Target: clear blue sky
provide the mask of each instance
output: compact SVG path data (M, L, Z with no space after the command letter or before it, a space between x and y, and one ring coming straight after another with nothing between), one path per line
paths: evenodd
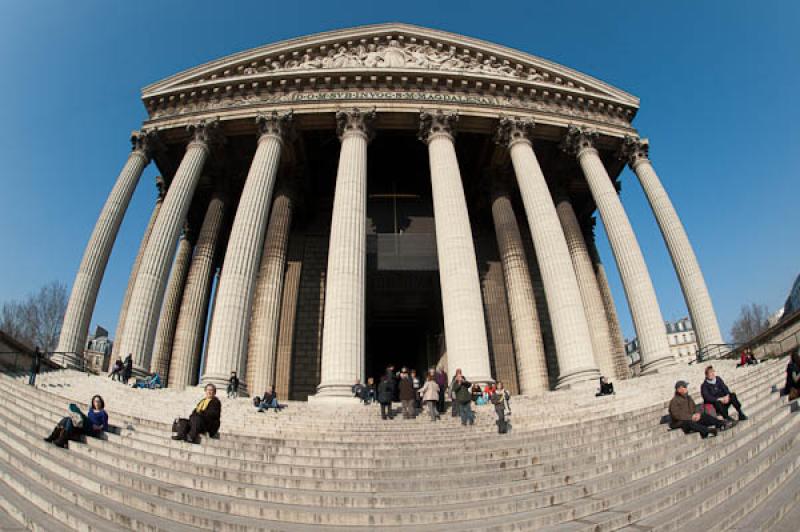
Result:
M146 116L138 95L141 87L179 71L233 52L309 33L369 23L400 21L456 32L526 51L592 75L641 97L641 111L633 124L651 140L651 157L686 226L702 266L726 336L741 304L758 301L773 310L781 306L800 267L798 228L800 113L796 92L800 84L800 2L702 1L642 2L506 2L480 1L328 2L110 1L3 2L0 30L2 126L0 130L0 302L25 295L52 279L71 284L96 217L129 151L128 136ZM123 224L103 282L93 321L113 330L130 270L154 197L152 166L142 179ZM685 305L665 246L636 178L626 169L621 195L642 247L666 320L686 315ZM601 254L606 262L626 336L634 335L616 268L601 230Z

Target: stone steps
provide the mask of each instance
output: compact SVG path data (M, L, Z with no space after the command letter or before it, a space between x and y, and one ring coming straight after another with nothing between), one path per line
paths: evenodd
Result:
M800 469L796 465L793 472L775 467L765 474L770 482L767 486L754 486L730 498L726 503L731 512L738 512L742 518L738 520L731 526L726 525L728 530L744 532L755 530L781 530L783 521L788 520L792 527L785 530L797 531L800 526L800 483Z
M59 449L40 440L65 411L65 403L90 397L96 378L63 377L61 385L36 390L17 380L0 377L0 487L9 494L0 493L0 508L31 529L46 530L277 530L420 530L612 530L632 524L643 529L669 509L688 507L701 520L703 507L731 508L729 523L742 519L732 505L750 489L765 490L749 504L759 511L796 477L800 462L792 461L800 444L800 420L770 388L783 380L782 363L735 374L728 381L740 396L751 419L708 441L658 424L667 404L659 398L625 398L579 406L565 394L553 393L554 411L577 410L549 426L539 422L533 410L514 418L514 432L500 437L490 422L471 428L443 424L427 445L423 437L407 438L434 425L425 420L362 423L356 409L314 432L315 423L293 422L278 435L244 403L224 402L223 416L229 416L220 440L206 439L199 447L169 440L169 424L163 412L172 398L193 405L198 396L174 394L153 401L151 416L124 387L118 395L106 395L113 422L123 426L121 433ZM705 496L709 485L725 484L727 497ZM649 379L671 388L672 374ZM372 440L391 439L375 447L365 439L373 428ZM319 416L317 411L308 408L302 415ZM258 431L271 431L269 438L260 438ZM673 521L664 518L661 525L668 529Z

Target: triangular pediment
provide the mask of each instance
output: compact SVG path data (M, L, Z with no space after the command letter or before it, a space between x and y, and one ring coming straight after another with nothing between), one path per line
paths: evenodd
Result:
M492 43L455 34L401 23L387 23L326 32L284 41L238 53L195 67L145 87L142 96L144 100L187 91L219 90L220 85L240 85L269 79L269 83L286 83L279 78L307 76L333 77L352 74L413 76L417 74L437 72L445 76L472 80L485 78L488 83L517 83L587 99L596 98L628 108L638 109L638 98L592 77L536 56Z

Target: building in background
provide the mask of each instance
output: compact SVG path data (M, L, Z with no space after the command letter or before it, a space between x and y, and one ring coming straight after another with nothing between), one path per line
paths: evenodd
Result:
M673 322L665 322L667 335L671 353L675 360L680 363L688 363L695 360L698 350L698 345L693 325L691 321L687 316ZM631 340L626 340L625 346L626 354L628 358L632 373L637 376L640 372L640 364L639 341L636 337Z
M88 336L86 348L84 352L85 365L87 370L95 373L108 372L109 361L113 345L113 340L109 338L109 332L101 326L97 326L94 334Z

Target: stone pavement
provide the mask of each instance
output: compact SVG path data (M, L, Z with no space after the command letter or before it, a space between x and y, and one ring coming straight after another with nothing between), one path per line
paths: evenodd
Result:
M720 373L741 398L751 419L707 441L660 425L676 379L685 377L696 400L703 367L670 367L657 374L618 383L615 397L594 398L594 387L586 385L533 397L512 397L512 432L498 436L491 407L478 407L476 426L465 428L447 414L436 424L423 417L382 421L376 406L291 402L283 412L255 413L249 398L223 400L221 436L196 446L168 439L172 418L189 415L202 390L133 390L108 379L66 370L40 376L37 389L26 386L22 377L0 376L0 511L0 525L39 530L383 530L705 530L787 530L796 523L800 486L800 419L772 388L783 384L785 360L738 369L729 361L716 361ZM112 423L120 432L60 449L41 441L73 401L84 407L93 393L103 394Z

